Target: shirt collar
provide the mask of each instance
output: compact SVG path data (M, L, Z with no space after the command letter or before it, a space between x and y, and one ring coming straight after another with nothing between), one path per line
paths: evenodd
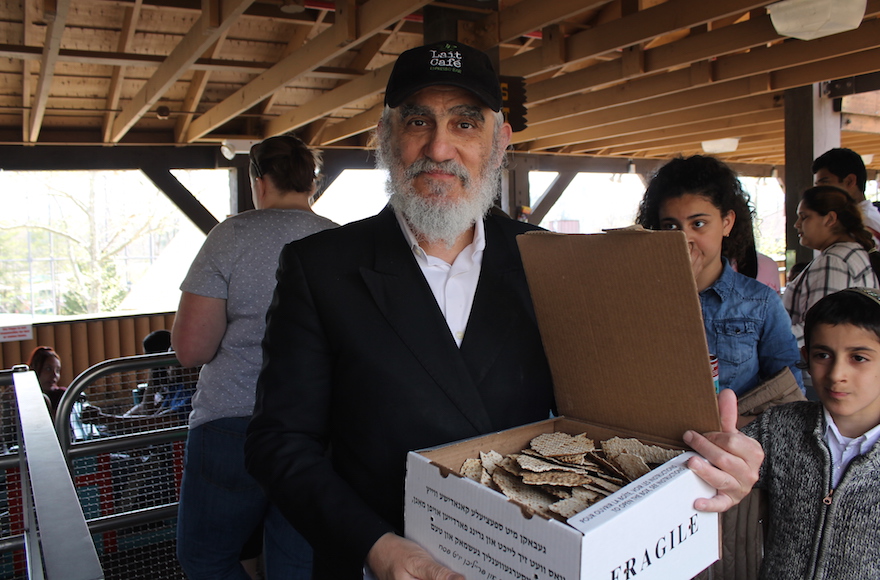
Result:
M723 267L722 272L718 279L710 286L702 292L714 291L723 302L732 291L736 274L726 257L722 257Z
M858 454L865 454L880 438L880 425L876 426L857 438L848 438L843 436L840 432L828 410L823 407L823 412L826 426L824 436L827 441L834 441L843 449L852 444L858 445Z
M416 237L406 219L394 208L394 213L404 235L411 250L418 260L427 260L427 255L420 246ZM486 243L484 221L481 219L476 221L473 240L464 251L470 253L474 258L485 250Z

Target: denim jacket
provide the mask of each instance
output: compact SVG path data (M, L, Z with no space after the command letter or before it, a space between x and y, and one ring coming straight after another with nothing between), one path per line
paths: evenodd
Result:
M731 388L740 396L788 365L803 391L801 371L796 366L800 356L791 328L791 321L778 295L766 285L734 271L727 260L723 259L724 267L721 275L714 284L700 293L700 299L709 352L718 358L720 388Z

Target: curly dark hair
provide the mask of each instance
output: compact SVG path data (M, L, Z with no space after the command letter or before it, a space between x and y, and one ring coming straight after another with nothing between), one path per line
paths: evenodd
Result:
M734 211L735 221L728 237L724 238L722 245L722 255L736 265L740 272L754 277L757 271L757 261L753 228L753 212L751 208L749 195L744 191L735 171L718 159L708 156L695 155L687 158L681 157L675 158L658 169L651 179L638 209L637 223L648 229L660 229L660 208L665 200L678 198L689 193L707 198L724 216L730 211Z

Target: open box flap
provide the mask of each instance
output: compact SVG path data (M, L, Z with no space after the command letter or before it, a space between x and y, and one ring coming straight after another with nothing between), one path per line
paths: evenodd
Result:
M563 415L624 430L634 429L666 440L679 441L687 429L703 432L721 429L698 293L692 273L684 234L676 231L637 231L628 229L601 234L572 235L537 232L517 237L545 349L551 367L558 411Z

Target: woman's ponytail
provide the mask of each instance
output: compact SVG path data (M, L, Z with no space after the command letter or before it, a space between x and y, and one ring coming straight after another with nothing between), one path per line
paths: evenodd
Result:
M864 226L861 211L858 205L846 191L837 187L828 185L820 185L806 190L803 195L802 202L807 208L824 216L833 211L836 215L841 232L849 236L863 247L868 254L870 263L876 276L880 281L880 253L877 249L872 235Z

